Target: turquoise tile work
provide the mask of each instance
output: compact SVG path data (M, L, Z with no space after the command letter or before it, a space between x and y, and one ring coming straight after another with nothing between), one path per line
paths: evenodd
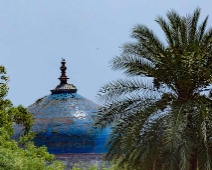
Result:
M34 141L35 145L39 146L44 145L48 147L48 151L55 154L62 153L106 153L107 149L105 145L109 134L110 129L106 129L103 131L96 129L93 126L94 119L96 115L95 113L98 109L98 105L76 93L61 93L59 94L52 94L41 99L40 99L32 105L28 107L28 111L34 115L35 121L32 130L37 133L36 137Z
M28 111L34 116L35 121L32 130L37 134L34 140L35 145L40 146L44 145L47 146L49 152L54 154L79 153L86 153L103 154L107 152L106 144L110 131L109 127L103 130L105 131L100 131L99 129L95 129L93 126L94 121L98 107L98 105L91 101L83 97L77 93L77 88L72 84L68 84L67 81L69 79L66 75L66 69L67 69L65 60L63 59L61 63L63 65L59 68L61 69L60 84L54 89L50 91L53 93L36 101L35 103L28 107ZM18 131L18 128L15 129Z

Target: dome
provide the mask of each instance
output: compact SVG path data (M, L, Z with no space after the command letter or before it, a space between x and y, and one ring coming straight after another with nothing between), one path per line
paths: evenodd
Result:
M34 140L35 146L47 146L49 152L54 154L71 153L106 153L107 149L105 145L109 134L109 129L105 129L103 132L93 127L94 119L96 115L95 113L98 109L98 105L82 96L77 93L77 88L73 85L67 83L65 60L63 58L62 63L61 69L62 73L60 77L60 83L55 89L51 90L51 94L42 98L37 100L35 103L28 107L28 111L34 116L35 121L32 130L37 134Z

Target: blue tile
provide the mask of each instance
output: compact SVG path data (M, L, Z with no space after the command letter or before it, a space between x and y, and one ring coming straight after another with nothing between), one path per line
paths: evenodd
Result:
M28 107L28 111L34 116L35 120L32 130L37 133L37 134L34 140L36 146L40 146L44 145L47 146L49 152L54 154L67 153L106 153L108 150L105 145L109 136L110 129L106 129L102 131L93 128L94 118L98 109L98 105L91 101L76 93L60 93L58 94L52 94L44 97L36 101L35 103Z

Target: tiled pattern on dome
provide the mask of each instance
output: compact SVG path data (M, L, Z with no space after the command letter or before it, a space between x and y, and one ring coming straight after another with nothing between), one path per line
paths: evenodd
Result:
M50 153L105 153L107 150L105 146L106 141L109 133L109 129L106 129L101 133L97 130L93 128L93 123L95 115L98 105L76 93L62 93L58 94L52 94L41 99L36 102L32 105L28 107L28 111L34 115L35 121L32 130L37 133L34 143L39 146L46 145Z

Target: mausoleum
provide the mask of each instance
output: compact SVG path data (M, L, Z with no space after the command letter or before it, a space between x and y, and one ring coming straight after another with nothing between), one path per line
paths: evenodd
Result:
M72 84L68 84L68 79L69 79L66 75L66 69L67 69L65 60L63 59L61 63L62 64L60 68L61 72L61 76L59 77L60 83L57 87L52 90L50 95L45 96L42 98L37 100L35 103L28 107L28 111L34 116L35 121L32 130L37 134L34 140L36 146L41 146L45 145L50 153L55 154L59 158L64 159L67 161L75 161L79 159L86 160L100 160L101 158L107 151L106 145L105 145L109 135L109 129L105 129L103 132L95 128L93 124L95 118L98 105L77 93L77 87Z

